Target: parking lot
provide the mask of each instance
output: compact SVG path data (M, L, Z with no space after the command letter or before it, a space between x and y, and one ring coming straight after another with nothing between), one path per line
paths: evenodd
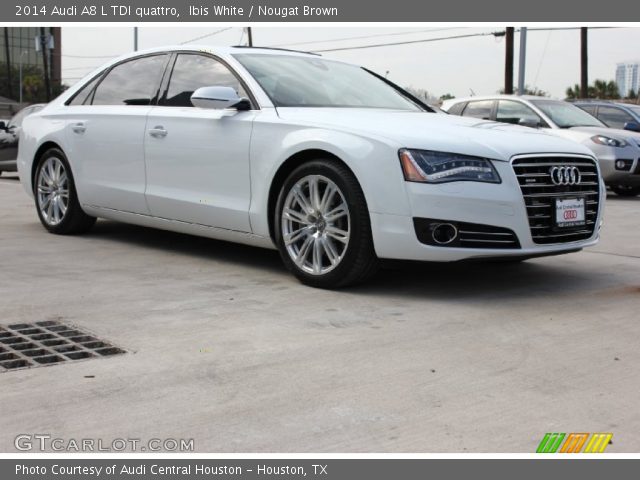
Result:
M0 324L54 320L72 324L128 351L124 355L0 373L0 451L14 452L14 438L20 434L47 433L60 438L193 438L196 452L534 452L545 432L613 432L613 442L607 452L637 452L640 447L640 252L640 200L609 196L602 241L597 247L576 254L532 260L519 264L414 265L380 272L371 283L347 290L331 292L304 287L285 271L276 252L100 220L90 235L63 237L46 234L16 176L0 177Z

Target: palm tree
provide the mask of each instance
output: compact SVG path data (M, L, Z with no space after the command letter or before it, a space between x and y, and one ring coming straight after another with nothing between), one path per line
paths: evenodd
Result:
M581 96L581 90L580 85L576 84L572 87L568 87L566 90L566 97L570 99L579 99Z

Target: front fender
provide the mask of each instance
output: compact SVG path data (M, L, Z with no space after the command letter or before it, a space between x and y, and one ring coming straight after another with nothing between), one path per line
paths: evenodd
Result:
M259 235L269 236L268 213L269 195L272 183L280 167L289 159L299 153L311 150L325 151L343 161L352 171L361 185L370 212L400 215L409 215L409 204L397 152L402 147L385 140L377 140L356 134L315 127L303 127L287 126L288 132L277 132L283 125L266 125L258 123L254 128L251 149L252 196L250 210L250 219L253 232Z

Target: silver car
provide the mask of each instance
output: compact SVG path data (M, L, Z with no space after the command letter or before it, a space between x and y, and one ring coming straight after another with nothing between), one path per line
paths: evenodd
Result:
M613 191L622 196L634 196L640 194L640 134L623 130L609 128L599 120L583 110L568 102L541 97L533 96L494 95L452 99L444 102L442 108L452 114L543 129L550 134L576 141L590 149L598 159L604 181Z

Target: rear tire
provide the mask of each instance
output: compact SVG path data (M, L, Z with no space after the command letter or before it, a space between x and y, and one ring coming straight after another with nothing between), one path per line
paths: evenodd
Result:
M36 171L34 185L34 194L37 213L42 224L49 232L62 235L83 233L87 231L94 225L96 218L88 215L83 211L78 200L74 181L70 167L65 155L60 149L53 148L46 151L40 159Z
M378 268L378 260L374 251L369 214L363 192L357 180L348 168L338 161L330 159L319 159L301 165L292 172L281 187L274 217L275 240L282 259L289 270L303 283L313 287L331 289L344 287L363 282L372 276Z
M618 185L614 185L616 186L611 186L612 191L614 191L617 195L625 197L630 197L637 196L640 192L640 187L635 186Z

